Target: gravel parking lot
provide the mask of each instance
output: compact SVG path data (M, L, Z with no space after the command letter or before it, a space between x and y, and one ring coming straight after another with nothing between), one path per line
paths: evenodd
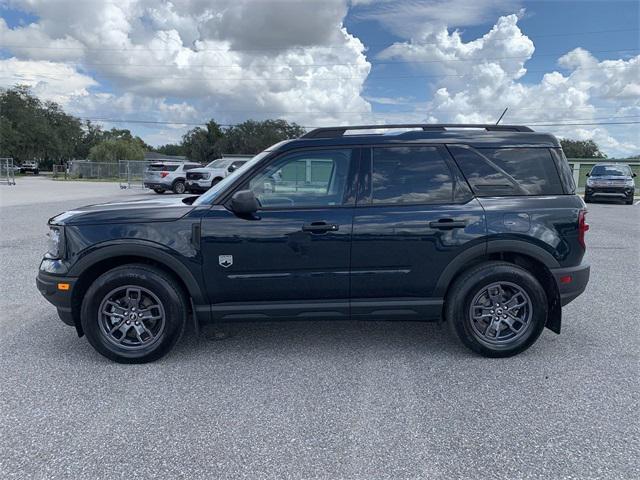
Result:
M150 365L118 365L103 358L58 319L54 308L40 296L34 282L44 245L48 217L79 205L155 194L119 190L116 183L57 182L43 178L19 178L16 187L0 186L1 255L0 346L0 478L376 478L577 478L640 478L639 349L640 333L640 206L590 204L588 244L593 276L585 294L565 308L562 336L546 331L531 349L512 359L488 359L473 355L437 325L400 322L308 322L277 324L243 324L233 328L229 337L218 341L189 331L168 357Z

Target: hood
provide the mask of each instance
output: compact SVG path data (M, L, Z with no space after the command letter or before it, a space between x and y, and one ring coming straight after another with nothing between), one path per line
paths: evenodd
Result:
M190 172L198 173L205 173L222 174L225 172L228 167L229 166L225 167L218 167L210 168L204 167L191 169L187 171L187 177Z
M177 220L187 214L195 208L191 204L196 197L177 198L157 198L145 200L105 203L86 206L67 211L51 218L48 224L61 225L78 225L82 224L139 223Z

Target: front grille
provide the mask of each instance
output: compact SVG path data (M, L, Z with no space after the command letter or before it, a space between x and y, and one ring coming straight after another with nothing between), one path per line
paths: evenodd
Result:
M196 172L187 172L187 174L186 176L188 180L198 180L205 179L207 174Z
M597 187L597 192L606 193L624 193L624 188L620 187L614 188L616 187Z

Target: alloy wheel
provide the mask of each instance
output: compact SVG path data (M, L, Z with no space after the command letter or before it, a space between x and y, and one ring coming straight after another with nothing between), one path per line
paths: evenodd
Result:
M512 342L521 337L530 327L533 311L532 303L526 291L516 284L509 282L496 282L482 288L474 297L469 308L469 318L473 333L479 340L492 345L504 345Z
M99 316L100 330L107 341L119 347L134 350L148 347L159 339L164 330L166 321L165 311L162 303L154 293L143 287L132 285L126 285L115 289L108 293L101 302L99 309Z

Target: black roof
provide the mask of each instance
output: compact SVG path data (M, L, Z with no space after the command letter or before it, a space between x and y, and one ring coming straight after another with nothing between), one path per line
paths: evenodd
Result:
M313 130L299 138L278 146L279 150L285 150L307 146L374 145L419 143L450 144L464 144L480 148L511 147L560 147L558 140L551 134L534 132L530 127L516 125L436 124L396 124L392 125L374 125L330 127ZM369 130L369 132L356 134L346 134L347 131L358 131ZM389 130L384 133L371 132L371 130Z

